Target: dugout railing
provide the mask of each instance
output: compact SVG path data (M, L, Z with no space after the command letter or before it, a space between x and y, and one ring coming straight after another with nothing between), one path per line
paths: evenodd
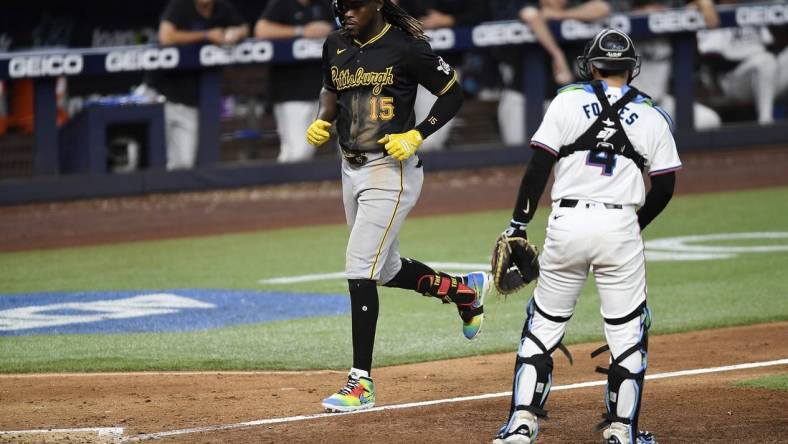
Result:
M26 52L0 53L0 80L32 79L34 83L33 177L0 180L0 204L15 204L57 200L235 187L302 181L335 179L339 178L338 157L319 157L311 161L293 164L278 164L271 161L228 165L220 163L221 68L232 65L281 64L321 57L322 41L304 39L284 40L260 40L250 39L233 46L195 45L174 47L146 46L46 50ZM116 73L183 69L200 69L200 116L197 166L190 170L166 171L160 166L122 174L104 173L62 174L62 156L56 120L55 78L64 76L112 75ZM784 120L772 125L740 124L702 131L695 131L692 108L695 80L696 31L706 28L702 16L696 10L677 9L643 14L615 13L596 23L587 23L571 20L548 23L559 42L588 40L602 27L611 26L629 33L635 39L669 36L673 47L673 94L676 99L675 134L680 150L717 149L788 143L788 123ZM475 26L430 31L431 43L438 53L510 45L524 45L524 90L527 99L525 123L529 137L538 126L543 112L542 104L548 96L547 56L524 23L517 21L483 23ZM530 157L530 151L519 147L485 148L424 152L423 157L431 169L456 169L522 163ZM718 7L722 27L788 26L788 5L785 1Z

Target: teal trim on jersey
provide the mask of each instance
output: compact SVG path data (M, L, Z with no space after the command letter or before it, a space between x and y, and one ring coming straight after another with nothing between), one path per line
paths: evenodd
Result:
M564 92L578 90L585 89L584 84L580 83L576 83L574 84L570 84L560 88L557 90L557 94L563 93Z
M665 119L669 126L671 133L675 133L675 126L673 121L670 115L664 110L658 106L654 105L652 105L654 109L658 111L663 117Z
M658 111L666 121L668 123L671 133L675 133L675 125L670 115L661 108L657 106L651 98L643 94L639 94L630 102L632 103L643 104L651 107ZM588 81L585 83L581 83L571 84L563 87L558 90L558 94L563 92L577 90L581 89L593 94L593 88ZM626 94L630 87L627 83L621 89L622 95ZM603 79L602 82L603 90L607 92L608 85Z

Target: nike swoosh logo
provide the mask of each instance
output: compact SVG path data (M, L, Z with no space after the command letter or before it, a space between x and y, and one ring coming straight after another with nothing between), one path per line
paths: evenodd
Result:
M563 215L554 215L553 219L556 220L561 217L563 217Z
M530 200L527 200L527 204L525 209L523 210L524 214L528 214L530 209Z
M346 50L346 48L342 49L337 49L336 52L337 55L344 53Z

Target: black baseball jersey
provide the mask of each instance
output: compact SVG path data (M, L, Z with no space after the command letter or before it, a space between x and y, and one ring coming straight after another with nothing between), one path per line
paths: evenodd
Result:
M426 41L412 37L400 28L387 24L380 33L363 43L344 35L341 31L336 31L327 38L323 48L323 87L337 94L337 104L338 112L336 124L340 146L345 150L364 151L379 151L384 147L376 141L387 134L403 133L415 127L414 103L418 84L422 85L434 94L439 96L446 92L456 81L455 71L437 55Z

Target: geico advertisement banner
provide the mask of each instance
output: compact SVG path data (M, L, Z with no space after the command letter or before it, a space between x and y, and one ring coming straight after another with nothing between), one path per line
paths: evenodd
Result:
M300 38L289 41L248 40L232 46L202 45L176 47L134 46L122 47L54 50L0 54L0 78L32 78L180 69L190 69L241 64L289 62L295 60L320 60L324 39L308 39ZM597 22L589 23L573 20L548 23L559 41L583 41L591 38L601 29L611 27L644 38L653 35L667 35L701 30L706 28L702 13L693 9L671 9L644 14L614 14ZM536 43L536 37L526 24L517 20L486 22L472 27L426 30L435 51L464 50L471 48ZM766 26L785 26L788 22L788 2L718 7L722 23L729 26L751 27Z

